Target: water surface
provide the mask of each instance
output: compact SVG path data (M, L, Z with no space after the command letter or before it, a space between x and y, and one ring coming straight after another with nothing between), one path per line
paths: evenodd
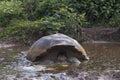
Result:
M7 44L1 43L0 46L0 80L12 80L16 79L19 80L23 79L27 80L31 79L32 80L53 80L79 80L79 78L87 80L108 80L113 80L115 74L115 80L120 79L119 74L120 76L120 43L112 42L98 42L94 41L96 42L87 42L82 44L85 49L87 52L87 53L90 58L90 60L86 63L82 63L78 66L77 67L73 65L62 65L64 66L58 65L50 66L40 65L36 65L29 61L25 58L28 48L28 47L16 45L14 44ZM117 74L117 78L116 76ZM75 76L77 77L74 77ZM91 77L92 76L94 77Z

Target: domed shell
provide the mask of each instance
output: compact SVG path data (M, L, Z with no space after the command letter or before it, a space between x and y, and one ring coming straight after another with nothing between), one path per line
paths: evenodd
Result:
M56 34L50 35L49 36L45 36L39 39L33 44L29 50L27 55L27 59L31 61L35 61L35 59L39 56L40 56L46 52L51 49L55 49L55 47L57 47L61 48L62 51L62 49L66 50L70 49L74 51L77 51L77 53L76 52L72 54L77 54L77 57L82 56L84 56L84 60L88 60L89 59L86 53L86 52L82 46L74 39L66 35L59 33ZM71 48L66 48L69 47Z

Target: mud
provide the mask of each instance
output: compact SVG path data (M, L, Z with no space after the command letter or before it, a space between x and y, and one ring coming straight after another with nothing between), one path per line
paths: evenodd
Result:
M91 40L96 41L115 41L113 42L117 41L115 42L119 41L120 43L120 29L118 28L105 28L101 27L97 27L95 28L83 28L83 31L85 35L85 39L89 41L93 41Z
M120 57L120 43L114 42L97 41L94 41L90 42L86 42L82 44L83 46L86 50L90 59L88 62L81 63L79 66L71 65L64 64L64 65L57 64L51 65L43 65L31 62L26 59L26 57L27 51L29 47L13 44L0 43L0 80L120 80Z

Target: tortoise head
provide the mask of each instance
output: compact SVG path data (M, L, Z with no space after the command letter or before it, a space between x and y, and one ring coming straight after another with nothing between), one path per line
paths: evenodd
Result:
M36 58L43 54L45 51L46 53L46 49L42 49L41 47L41 49L37 48L34 49L30 48L26 57L28 60L32 61L36 61Z
M82 61L88 61L89 59L89 57L87 55L85 50L83 50L79 52L80 54L79 59Z

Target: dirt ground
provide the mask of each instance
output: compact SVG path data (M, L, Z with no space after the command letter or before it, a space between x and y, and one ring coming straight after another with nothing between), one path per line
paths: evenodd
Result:
M85 37L85 40L87 40L87 41L92 41L93 40L93 41L114 41L114 42L120 42L120 28L100 28L100 27L97 27L97 28L84 28L82 29L83 32ZM0 33L4 32L4 30L2 28L0 28ZM9 41L10 43L11 41ZM10 39L10 40L12 40ZM8 40L7 40L8 41Z
M83 31L85 35L86 40L91 41L91 40L98 41L120 41L120 29L116 28L83 28Z
M70 75L73 79L74 80L120 80L120 71L119 70L115 70L103 71L94 71L82 72L76 69L73 70L73 69L69 70L68 70L67 74L70 78Z

